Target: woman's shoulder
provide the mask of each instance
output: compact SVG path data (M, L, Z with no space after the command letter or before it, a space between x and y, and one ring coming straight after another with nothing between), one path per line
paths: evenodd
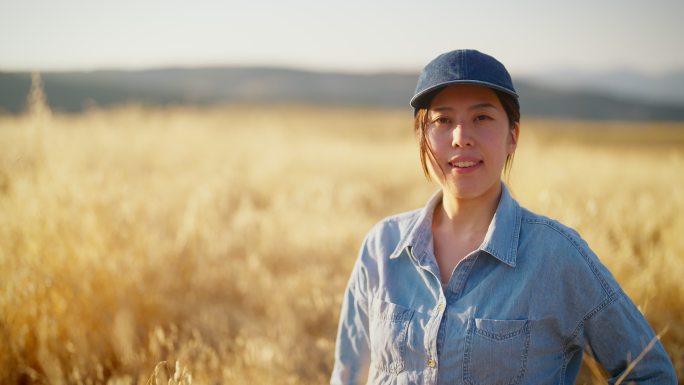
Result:
M582 237L577 230L564 224L557 220L544 215L538 214L522 207L521 214L520 246L531 246L546 252L553 251L554 255L561 256L567 258L571 256L584 256L593 259L597 258L587 243Z
M573 228L564 224L557 220L544 215L539 214L523 207L521 210L521 224L528 231L529 235L533 235L540 236L557 234L573 244L578 243L583 239L578 232Z
M533 260L537 263L541 263L579 279L583 276L588 277L593 277L592 281L598 284L604 293L610 295L619 290L619 286L612 275L586 241L582 237L578 231L571 227L566 225L555 219L535 213L523 207L521 215L521 227L519 243L519 253Z

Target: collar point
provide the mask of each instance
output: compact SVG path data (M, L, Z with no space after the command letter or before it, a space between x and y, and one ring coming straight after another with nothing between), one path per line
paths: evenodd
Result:
M404 244L405 245L400 245L389 255L389 259L392 260L397 258L405 251L406 251L409 246Z

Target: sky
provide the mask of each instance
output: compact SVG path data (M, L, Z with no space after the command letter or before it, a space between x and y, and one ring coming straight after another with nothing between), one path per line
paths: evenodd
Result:
M443 0L406 1L402 0L226 0L222 1L200 0L122 0L114 1L92 0L0 0L0 71L49 71L252 65L352 72L417 71L439 54L457 48L475 48L497 57L515 75L532 75L539 72L559 70L597 71L628 70L655 75L684 69L684 0L493 0L473 1Z

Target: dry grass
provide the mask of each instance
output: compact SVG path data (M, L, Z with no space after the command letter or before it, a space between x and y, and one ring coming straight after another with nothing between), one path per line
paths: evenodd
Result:
M200 109L126 107L105 111L93 110L74 117L51 113L45 109L18 117L0 116L0 383L146 384L157 373L178 383L323 384L329 377L341 296L362 237L372 224L385 215L422 206L435 187L422 179L408 111L242 106ZM511 181L515 196L526 206L576 227L602 258L658 331L670 326L662 340L675 362L680 379L684 374L684 289L679 280L684 274L684 126L526 121ZM182 363L174 372L172 365L157 365L162 361ZM594 382L588 370L579 383Z

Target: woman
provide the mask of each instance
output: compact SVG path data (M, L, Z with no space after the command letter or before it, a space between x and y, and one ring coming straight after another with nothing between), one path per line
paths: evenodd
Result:
M658 341L632 369L627 367L655 337L653 330L605 267L573 229L520 207L501 180L502 171L511 165L520 132L518 96L506 68L494 58L474 50L457 50L440 55L422 70L412 102L415 114L415 130L419 141L423 170L442 187L424 208L384 219L367 234L346 290L339 327L331 384L574 384L585 351L588 347L613 379L644 384L676 384L672 363Z

